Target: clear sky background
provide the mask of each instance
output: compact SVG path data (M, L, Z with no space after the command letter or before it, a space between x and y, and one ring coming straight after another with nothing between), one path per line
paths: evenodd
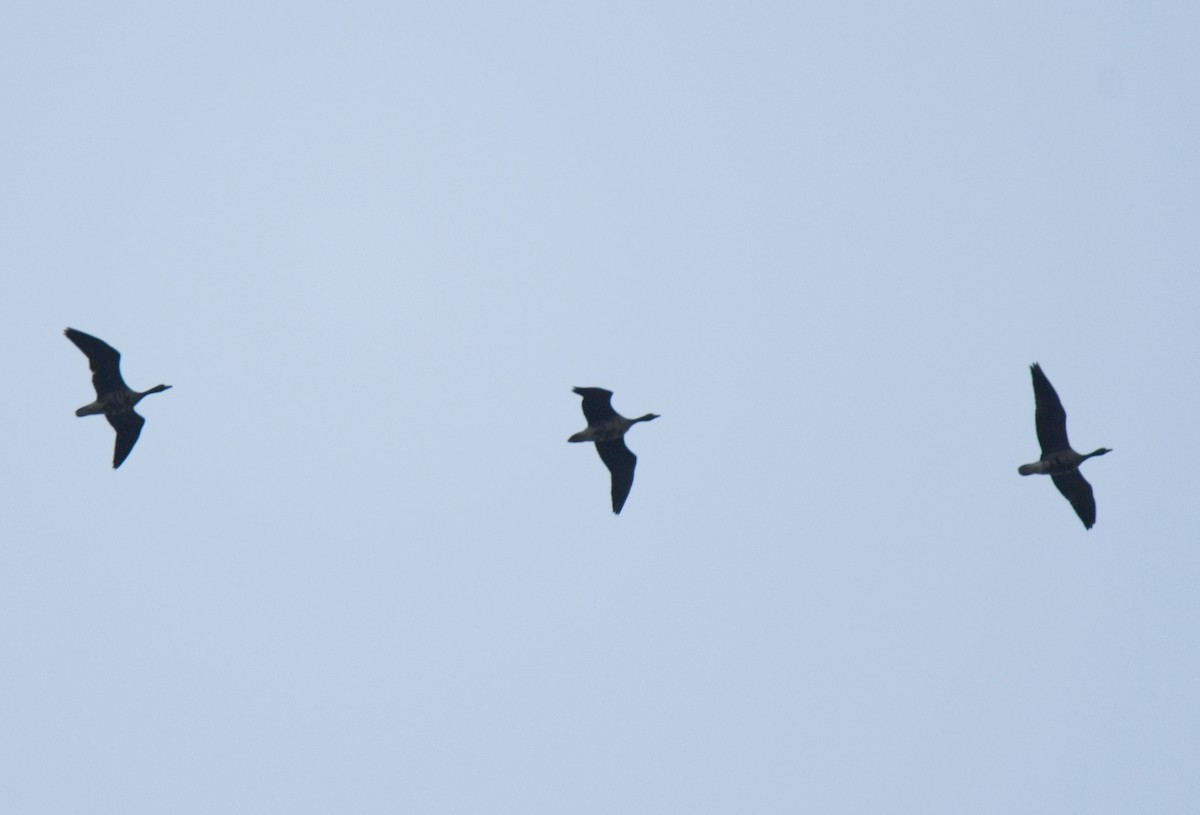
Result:
M0 793L7 813L254 813L1194 813L1200 810L1200 523L1196 511L1200 254L1200 8L1194 2L956 3L65 3L12 0L0 9L0 202L7 473L0 550ZM1098 498L1098 524L1087 532L1047 478L1019 478L1017 465L1038 458L1028 364L1038 360L1060 392L1077 449L1114 448L1084 467ZM85 358L61 334L72 325L118 347L130 386L174 385L141 405L148 424L128 462L111 471L113 434L102 418L71 415L93 397ZM625 415L662 414L629 434L640 468L623 515L610 514L607 472L591 447L565 443L584 423L574 385L608 387Z

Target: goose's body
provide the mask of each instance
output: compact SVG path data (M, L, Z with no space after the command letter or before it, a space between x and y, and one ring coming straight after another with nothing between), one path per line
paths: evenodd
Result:
M94 401L76 410L76 417L103 414L116 433L113 463L113 469L118 468L129 455L139 436L145 421L133 408L146 396L163 391L172 386L160 384L146 391L134 391L126 385L120 373L120 353L98 338L72 328L67 328L64 333L88 358L97 397Z
M1087 459L1112 452L1107 448L1101 448L1083 455L1070 447L1066 427L1066 413L1054 388L1038 364L1034 363L1031 368L1035 400L1035 420L1038 438L1042 453L1039 461L1019 466L1018 471L1021 475L1044 474L1050 475L1057 489L1068 500L1087 529L1093 528L1096 518L1096 507L1092 488L1079 471L1080 465Z
M650 413L631 419L621 416L611 406L612 392L605 389L576 387L572 390L583 398L582 409L588 424L587 428L570 436L568 442L594 442L599 455L611 473L611 493L613 512L619 514L631 490L637 458L625 445L624 435L635 423L650 421L660 416Z

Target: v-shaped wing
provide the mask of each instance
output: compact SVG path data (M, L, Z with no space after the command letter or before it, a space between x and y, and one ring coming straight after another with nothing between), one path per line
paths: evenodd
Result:
M597 451L611 473L611 492L613 512L619 514L630 492L632 486L637 458L625 445L623 437L615 440L595 443Z
M1079 471L1077 470L1064 474L1051 475L1053 482L1062 495L1070 502L1076 513L1087 529L1094 527L1096 516L1096 507L1092 488Z
M132 450L138 439L145 422L144 418L132 410L126 412L111 414L105 414L108 421L116 432L116 437L113 462L113 469L119 468Z
M1066 413L1054 388L1038 364L1034 363L1031 367L1031 371L1035 396L1035 420L1038 439L1043 455L1070 449L1066 426Z
M69 327L64 333L88 358L90 368L93 373L93 383L98 396L128 390L120 374L120 353L105 342L84 332Z

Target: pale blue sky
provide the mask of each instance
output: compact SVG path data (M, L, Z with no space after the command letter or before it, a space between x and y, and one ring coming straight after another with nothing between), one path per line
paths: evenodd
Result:
M427 3L7 3L0 12L0 203L9 477L0 558L0 787L7 811L25 813L553 813L1193 813L1200 810L1200 521L1196 520L1200 171L1200 13L1194 3ZM1100 509L1089 533L1047 479L1016 475L1037 452L1028 364L1040 361L1065 402L1076 447L1116 451L1085 466ZM118 347L131 386L174 385L143 403L147 429L124 467L111 471L112 433L102 419L71 415L92 397L85 358L60 334L70 324ZM593 450L565 440L584 425L574 385L612 388L618 411L664 417L630 432L638 476L622 516L609 512L607 474Z

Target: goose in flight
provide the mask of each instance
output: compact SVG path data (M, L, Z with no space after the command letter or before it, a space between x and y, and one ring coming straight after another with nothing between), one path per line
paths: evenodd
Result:
M1092 488L1079 471L1080 465L1089 458L1106 454L1112 451L1103 447L1086 454L1077 453L1069 444L1066 426L1066 413L1054 388L1038 364L1034 363L1031 368L1035 402L1035 418L1037 434L1042 453L1038 462L1021 465L1018 470L1021 475L1048 474L1059 491L1071 504L1086 529L1092 528L1096 519L1096 507Z
M144 392L133 391L124 382L119 369L120 353L100 339L72 328L67 328L64 333L88 358L97 397L95 401L78 409L75 416L103 414L116 432L113 469L120 467L130 453L139 436L145 421L134 409L137 403L147 395L164 391L172 386L160 384Z
M568 442L594 442L599 455L611 473L611 495L614 514L619 514L631 490L637 458L625 445L624 435L635 423L652 421L660 416L651 413L632 419L624 418L611 407L612 392L602 388L588 387L575 387L572 391L582 397L582 409L588 424L587 428L570 436Z

